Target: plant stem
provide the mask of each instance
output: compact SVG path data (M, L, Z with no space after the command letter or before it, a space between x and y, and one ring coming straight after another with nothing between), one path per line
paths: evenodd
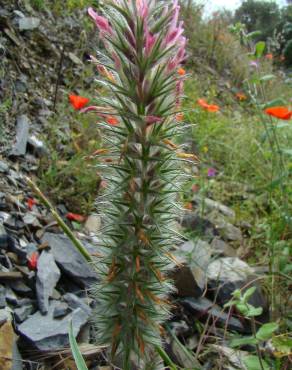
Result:
M30 178L26 177L25 178L25 179L27 183L33 191L40 199L42 202L51 212L56 221L71 241L76 248L85 258L88 262L92 262L92 258L91 256L83 245L75 236L71 230L62 219L59 215L56 210L50 202L45 196L42 192L37 186Z
M261 369L262 370L264 370L264 366L263 366L261 354L260 349L258 343L256 345L256 349L259 360L260 365ZM255 340L256 338L256 330L255 319L253 316L251 319L252 330Z

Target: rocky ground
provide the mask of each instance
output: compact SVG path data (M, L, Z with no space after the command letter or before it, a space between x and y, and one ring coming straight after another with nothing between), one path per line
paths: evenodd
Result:
M81 46L76 44L74 35L82 33L81 13L56 18L51 12L37 13L25 1L21 7L18 2L4 1L0 10L0 70L0 131L0 341L0 368L4 370L13 369L76 369L68 347L68 327L72 319L73 331L79 342L90 369L106 369L103 349L95 346L90 318L94 306L98 304L90 297L90 286L98 279L95 272L60 229L51 213L36 198L26 183L25 176L37 178L41 158L50 155L40 135L48 124L48 118L55 114L58 97L78 75L90 50L90 44L95 36L91 35ZM222 308L224 304L230 300L232 291L238 288L256 286L256 291L249 303L263 308L263 313L257 320L265 323L268 319L268 306L258 279L265 271L256 270L240 259L240 252L246 243L250 225L242 223L236 226L234 210L211 199L204 199L194 196L192 203L194 211L187 211L183 219L178 221L180 227L199 236L179 246L176 257L183 262L174 273L177 294L172 297L174 305L173 316L166 326L166 349L172 359L181 366L188 369L199 366L198 358L206 369L245 369L242 359L248 352L232 350L225 345L226 330L242 335L251 333L250 323L234 311ZM100 226L99 215L92 214L77 228L66 206L60 203L56 207L61 217L72 228L91 254L97 253L96 236ZM190 351L183 350L176 338ZM210 343L206 355L204 348L206 343Z

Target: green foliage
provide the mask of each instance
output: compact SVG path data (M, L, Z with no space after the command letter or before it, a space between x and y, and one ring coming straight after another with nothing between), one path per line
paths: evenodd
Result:
M235 19L237 22L241 22L246 25L248 32L261 31L261 37L264 41L269 37L273 37L273 32L276 26L280 20L280 11L279 7L276 2L267 1L249 0L244 0L241 5L235 12Z
M248 317L252 317L261 315L263 311L261 307L256 308L247 302L254 293L256 289L256 287L251 287L242 295L240 289L236 290L232 293L233 297L234 298L223 306L225 307L229 307L234 305L236 308L243 316Z
M70 322L69 333L69 338L71 350L78 370L88 370L88 369L80 351L77 343L73 333L73 329L72 322Z
M265 370L269 370L271 369L269 365L263 360L260 361L258 357L254 355L254 356L251 355L244 358L243 361L247 369L248 370L258 370L260 369Z
M284 49L283 54L285 58L285 62L288 64L292 64L292 40L289 40L286 44Z
M261 58L263 55L264 51L266 47L266 43L264 41L260 41L256 43L255 50L255 57L257 58Z

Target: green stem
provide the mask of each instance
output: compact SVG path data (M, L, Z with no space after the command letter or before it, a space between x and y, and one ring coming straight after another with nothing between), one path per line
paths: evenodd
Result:
M88 262L92 262L92 258L91 256L83 245L75 236L71 230L65 223L59 215L56 210L50 202L41 191L33 181L27 177L25 177L25 179L27 183L33 191L40 199L44 205L45 206L50 210L54 218L58 224L71 241L76 248L85 258Z

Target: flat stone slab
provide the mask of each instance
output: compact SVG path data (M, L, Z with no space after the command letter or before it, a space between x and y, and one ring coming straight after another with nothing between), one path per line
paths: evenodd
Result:
M45 233L41 241L43 243L47 242L50 247L55 260L60 269L79 285L83 287L89 287L93 283L97 281L97 276L95 272L86 260L79 252L75 247L68 237L62 234Z
M89 320L89 315L83 310L79 308L76 309L71 313L60 319L55 319L53 316L56 308L60 303L56 301L52 301L49 308L47 315L43 316L39 311L32 315L28 319L18 326L18 330L22 337L32 343L34 347L41 351L52 351L61 349L69 345L69 339L68 335L70 322L72 319L73 333L76 338L81 328Z

